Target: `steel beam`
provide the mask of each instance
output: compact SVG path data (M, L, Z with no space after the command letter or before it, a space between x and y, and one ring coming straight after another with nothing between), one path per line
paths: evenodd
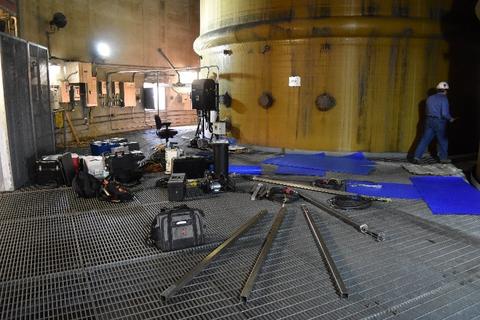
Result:
M192 279L203 271L222 251L228 247L240 237L244 233L257 223L260 218L264 216L267 212L267 210L262 210L249 220L243 225L234 232L229 238L216 248L210 253L198 264L193 268L174 284L169 287L161 293L161 300L166 301L174 295L189 283Z
M357 196L362 198L371 200L375 201L388 202L392 202L391 198L377 197L361 195L354 193L338 190L322 188L314 186L310 186L290 181L279 180L253 176L251 180L255 181L273 184L300 189L311 191L319 192L336 195L353 196Z
M314 222L308 209L305 205L301 206L305 218L313 237L318 248L320 253L324 259L327 267L334 281L341 298L348 298L348 291L336 266L332 258L324 240L320 232Z
M240 296L243 302L247 302L248 297L253 289L254 284L257 277L269 252L278 230L282 223L286 212L286 208L282 207L278 213L271 227L269 232L264 241L262 247L253 267L243 288L241 292Z
M365 233L373 237L375 240L380 242L385 240L385 232L381 231L382 232L376 232L369 230Z
M300 197L306 201L320 209L325 212L336 218L353 227L362 233L367 233L368 229L368 225L363 223L357 223L347 216L328 206L318 201L317 201L310 197L302 193L299 193Z

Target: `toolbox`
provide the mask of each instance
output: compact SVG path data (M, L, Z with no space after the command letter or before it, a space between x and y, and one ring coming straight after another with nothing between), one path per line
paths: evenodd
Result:
M181 201L185 198L186 188L186 177L185 173L175 173L173 174L172 174L167 184L168 194L168 200L171 201Z

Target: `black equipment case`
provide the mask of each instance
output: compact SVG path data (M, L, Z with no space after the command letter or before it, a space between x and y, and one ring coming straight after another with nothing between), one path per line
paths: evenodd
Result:
M204 215L203 211L183 205L184 206L175 207L171 209L161 209L161 213L156 216L151 226L151 237L156 247L160 248L163 251L170 251L177 250L204 244L205 240L204 232L205 228Z
M185 173L187 179L197 179L205 177L205 172L209 167L212 161L208 161L203 157L181 157L172 159L172 173Z
M65 184L65 177L63 171L62 165L58 157L54 159L53 157L47 158L49 157L45 157L40 160L36 161L35 168L35 182L40 185L46 185L54 183L57 187Z
M212 110L216 110L217 85L215 81L211 79L197 79L192 82L191 98L192 102L192 108L194 109L208 111Z
M142 152L136 151L137 152L123 153L118 153L114 155L109 156L106 161L111 177L115 180L121 183L131 183L139 181L143 175L142 171L139 167L139 163L144 157Z
M167 184L168 192L168 200L171 201L183 201L186 191L186 183L185 174L183 173L175 173L173 174L172 174Z

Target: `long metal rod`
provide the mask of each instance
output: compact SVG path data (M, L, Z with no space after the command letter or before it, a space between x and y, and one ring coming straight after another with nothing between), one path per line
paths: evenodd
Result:
M363 233L367 233L368 229L368 225L364 223L358 223L354 221L345 215L331 208L326 205L319 202L309 197L304 194L299 192L300 193L298 193L301 198L325 212L336 218L353 227L357 230Z
M391 198L378 197L366 196L348 192L323 188L316 187L288 181L272 179L258 177L255 176L251 179L255 181L261 182L279 185L300 189L319 192L330 194L338 195L353 196L358 196L365 199L375 200L376 201L391 202Z
M229 238L216 248L209 254L198 264L193 268L174 284L167 288L161 295L161 299L165 301L174 295L189 283L194 277L202 272L223 250L229 246L236 240L245 232L253 226L262 217L267 213L267 210L262 210L249 220L243 225L234 232Z
M334 262L323 238L315 223L314 222L308 209L305 205L301 206L305 218L313 237L318 248L320 252L324 259L328 269L334 281L339 293L341 298L348 298L348 291L336 266Z
M40 85L40 76L38 72L38 62L32 61L31 52L29 42L26 46L27 50L26 56L27 54L28 80L28 88L29 107L31 123L31 130L28 130L32 135L33 148L35 156L36 161L38 157L37 139L35 127L35 120L33 100L32 76L33 78L32 70L33 68L37 78L36 80L36 84ZM49 111L51 109L49 104ZM40 100L40 95L39 98Z
M180 82L180 74L176 69L176 68L168 57L163 51L161 48L159 48L157 49L160 54L168 63L172 69L174 69L177 74L178 78L178 82Z
M380 242L385 240L386 238L385 232L382 231L378 232L373 231L369 230L367 230L366 234L367 234L374 238L375 240Z
M248 297L253 289L254 284L257 277L269 252L278 230L282 223L286 212L286 208L282 207L278 213L271 227L269 232L264 241L262 247L253 267L243 288L241 292L240 296L243 302L247 302Z

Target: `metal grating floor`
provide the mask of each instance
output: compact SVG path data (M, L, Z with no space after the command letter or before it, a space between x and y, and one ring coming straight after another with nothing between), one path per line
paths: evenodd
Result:
M112 204L100 201L78 199L69 188L32 190L0 194L0 319L281 319L480 319L480 216L433 216L422 201L394 201L390 203L376 203L369 209L346 213L376 230L386 232L386 241L380 243L312 207L311 211L350 293L349 299L339 299L297 204L288 205L288 211L247 304L240 303L239 293L280 205L267 201L251 201L246 193L227 193L212 197L201 197L191 193L184 203L204 210L207 222L207 245L165 254L145 244L151 221L161 208L176 205L168 202L165 190L154 188L154 177L147 177L142 185L135 187L136 200L126 204ZM242 223L265 207L268 214L168 303L162 302L159 294L204 257ZM383 174L403 182L407 174L389 163L377 170L371 178L380 180ZM312 193L321 202L331 196ZM249 182L240 182L239 187L248 189Z

